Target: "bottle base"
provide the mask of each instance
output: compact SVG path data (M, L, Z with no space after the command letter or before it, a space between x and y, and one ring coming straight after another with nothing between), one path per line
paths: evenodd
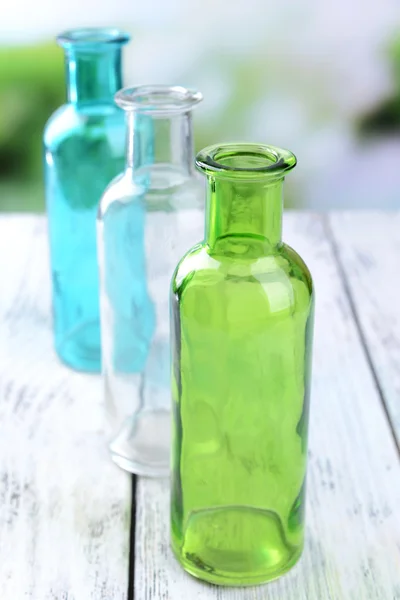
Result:
M189 518L182 547L179 548L172 534L172 550L179 563L190 575L212 584L227 586L251 586L265 584L282 576L296 564L302 554L303 543L293 546L286 542L282 525L278 516L270 511L241 506L232 506L198 511Z
M170 416L169 411L163 410L144 410L133 416L126 419L118 434L109 445L112 460L123 469L135 474L151 477L163 477L168 476L170 471L169 458L170 430Z
M60 341L56 340L55 348L58 356L65 365L79 372L101 373L101 355L99 337L99 324L95 322L80 326L78 330L74 333L66 336Z
M162 478L169 477L170 472L169 465L165 466L152 466L145 464L140 463L119 455L111 451L110 450L111 457L114 463L124 470L130 473L146 477L157 478Z

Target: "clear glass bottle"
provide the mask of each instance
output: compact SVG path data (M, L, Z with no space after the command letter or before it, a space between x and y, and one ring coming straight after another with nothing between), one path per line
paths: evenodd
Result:
M179 263L172 280L171 309L173 428L171 525L172 545L175 555L188 572L209 582L228 585L249 585L265 582L280 576L298 560L303 546L311 349L313 325L313 288L310 273L301 258L281 240L283 181L287 171L296 165L294 154L272 147L253 144L226 144L205 149L197 157L196 165L208 178L205 242L193 247Z
M114 95L122 86L121 63L121 48L130 40L127 34L115 29L78 29L63 33L56 39L65 51L65 56L68 102L54 113L47 123L44 135L46 199L49 232L53 298L55 347L61 361L78 370L99 372L101 368L99 310L99 292L96 238L96 216L100 197L111 180L123 169L125 153L125 130L124 113L114 104Z
M170 412L169 284L174 268L184 249L202 237L204 208L204 186L195 173L192 133L192 109L201 99L200 93L179 87L157 86L141 86L120 91L116 96L116 103L126 111L128 128L126 169L107 189L101 201L98 222L99 244L101 323L105 395L111 455L115 462L129 471L152 476L169 474ZM153 154L150 158L145 150L148 144L149 130L152 134Z

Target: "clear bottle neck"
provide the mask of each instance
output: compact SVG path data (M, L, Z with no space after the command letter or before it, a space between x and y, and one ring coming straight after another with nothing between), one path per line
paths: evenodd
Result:
M238 180L232 180L225 177L210 175L208 179L206 210L206 226L205 239L210 248L215 248L218 241L229 236L242 237L251 237L263 242L267 247L272 249L280 246L282 233L283 191L283 178L272 181L266 179L254 181Z
M67 49L65 58L67 82L68 101L75 104L88 104L92 103L101 104L112 104L115 94L122 86L121 46L113 46L95 51L89 51L84 49L72 48Z
M190 111L183 113L175 113L169 116L151 116L151 114L134 111L127 111L127 168L139 169L148 166L163 166L174 169L184 176L189 176L193 174L194 154L192 127L192 115Z
M127 169L139 169L146 167L156 168L159 172L167 169L184 177L190 177L193 173L194 153L192 127L192 108L202 100L202 95L197 91L177 86L150 85L123 89L116 94L115 102L127 112Z

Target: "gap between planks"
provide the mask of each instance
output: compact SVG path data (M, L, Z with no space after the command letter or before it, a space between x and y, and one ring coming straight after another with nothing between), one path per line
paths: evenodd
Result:
M327 234L327 238L331 245L333 255L337 263L338 270L342 279L343 287L347 297L349 305L364 353L371 372L378 396L381 402L382 408L387 420L388 426L390 431L400 459L400 441L397 436L385 398L385 395L379 379L364 330L361 321L349 282L348 276L344 267L339 248L332 226L328 217L324 215L323 220L324 226Z
M135 594L134 590L135 586L135 554L136 532L136 509L137 487L137 476L132 473L132 481L131 504L131 517L129 545L129 563L128 586L128 591L127 600L135 600Z

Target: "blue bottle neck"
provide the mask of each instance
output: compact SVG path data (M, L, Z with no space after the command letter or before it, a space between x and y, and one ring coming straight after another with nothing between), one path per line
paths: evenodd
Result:
M95 50L77 49L71 48L66 51L66 71L67 81L68 101L74 104L113 104L115 94L122 86L121 47L117 46Z

